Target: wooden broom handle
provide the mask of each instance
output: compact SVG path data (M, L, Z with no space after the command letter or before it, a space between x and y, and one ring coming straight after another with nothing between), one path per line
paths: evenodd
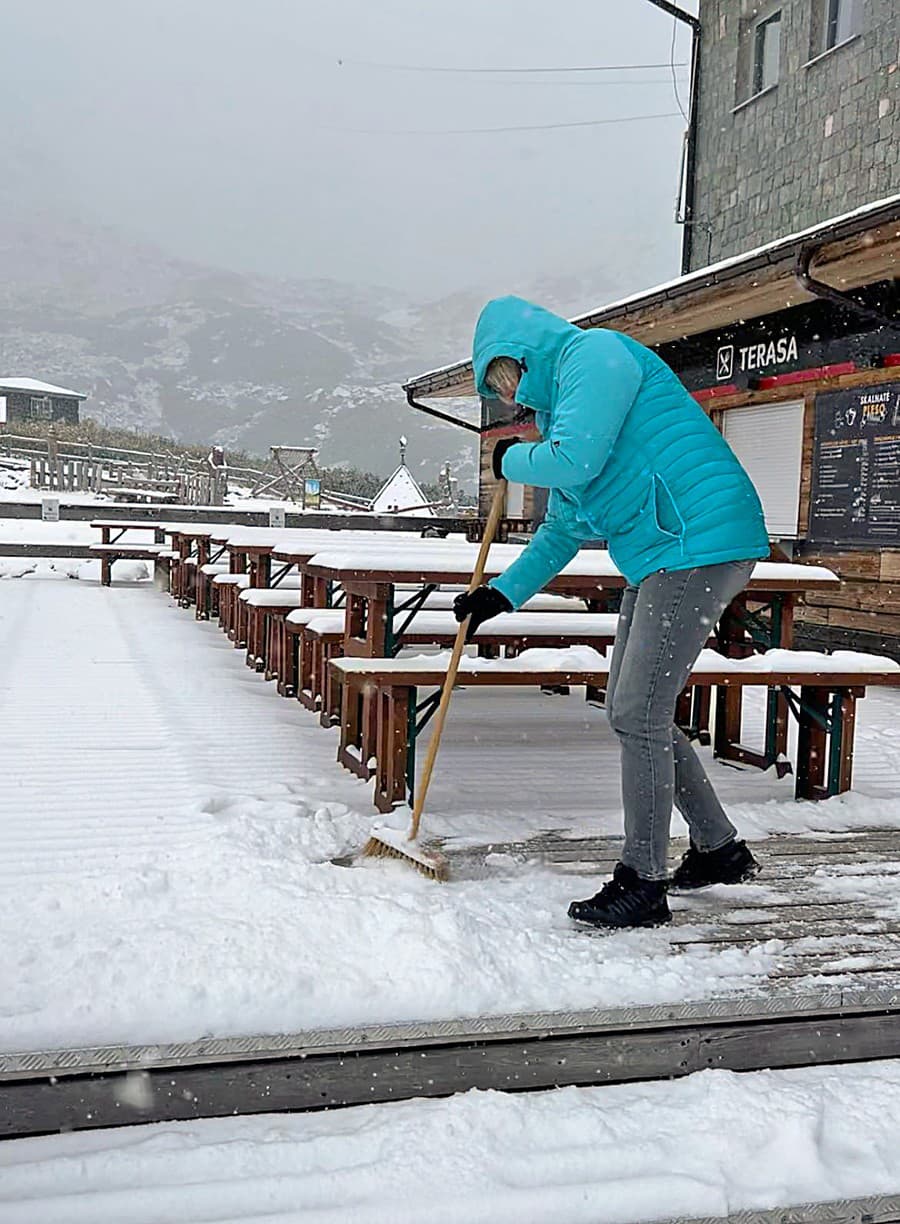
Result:
M470 617L461 623L457 632L449 665L444 681L432 736L429 743L419 788L414 806L409 840L415 840L418 836L420 822L441 738L452 691L454 687L468 629ZM506 479L501 479L496 486L478 556L468 589L470 593L482 583L489 553L502 512L507 484Z

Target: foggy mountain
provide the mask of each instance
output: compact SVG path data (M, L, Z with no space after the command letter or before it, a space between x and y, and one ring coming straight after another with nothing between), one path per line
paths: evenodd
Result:
M472 484L475 474L473 437L409 409L399 385L407 377L467 355L477 313L487 296L514 291L570 314L641 286L634 274L558 277L455 294L433 302L411 303L398 291L315 279L286 281L238 274L184 262L111 229L68 218L48 207L22 207L12 190L0 191L0 376L37 377L88 393L82 415L107 423L160 433L186 442L219 443L264 455L270 444L316 445L323 465L351 464L386 475L396 465L399 435L409 439L408 461L418 476L431 480L447 459L463 484Z

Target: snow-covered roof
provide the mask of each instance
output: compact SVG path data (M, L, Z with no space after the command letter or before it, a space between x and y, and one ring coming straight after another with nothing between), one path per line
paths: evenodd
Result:
M896 194L758 247L573 317L570 322L584 328L611 324L634 335L636 330L624 322L678 299L686 299L681 309L686 312L691 300L703 293L704 301L730 284L747 283L742 301L736 299L734 319L716 319L715 327L742 317L756 317L747 295L753 290L761 306L768 300L758 290L781 276L790 284L789 294L778 304L783 307L811 300L812 296L795 283L792 273L799 249L812 244L834 244L836 250L827 262L838 261L845 253L846 241L861 234L860 245L874 248L866 239L878 225L886 225L889 240L896 244L900 214L900 194ZM475 395L470 361L461 361L424 373L403 384L408 395L443 397ZM693 334L709 325L709 311L695 329L679 314L675 334ZM647 343L660 343L669 338L652 318L648 327L655 330L653 339L642 330L636 337ZM839 288L844 290L866 281L842 276Z
M392 513L405 514L411 517L434 517L435 513L418 484L405 464L401 464L383 486L372 502L372 512L378 514Z
M6 378L0 377L0 391L20 391L31 392L46 395L54 395L83 400L87 398L87 394L79 392L30 378Z

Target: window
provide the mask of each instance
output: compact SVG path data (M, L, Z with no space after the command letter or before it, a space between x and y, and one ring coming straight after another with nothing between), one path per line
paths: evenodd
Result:
M810 47L810 59L814 60L846 42L850 41L858 32L857 10L858 6L855 0L813 0Z
M829 49L848 39L853 32L853 0L828 0L828 13L826 31L826 49Z
M738 56L737 60L735 110L739 108L755 97L777 85L780 73L782 9L773 7L772 3L755 3L751 0L745 0L743 5L744 15L740 21L738 32Z
M777 83L779 77L780 55L781 14L780 10L758 22L754 31L753 88L753 94L759 93Z
M53 413L51 397L30 397L30 414L31 418L48 420L52 419Z

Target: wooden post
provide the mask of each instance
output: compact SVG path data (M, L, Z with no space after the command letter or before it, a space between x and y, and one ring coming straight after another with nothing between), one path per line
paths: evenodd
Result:
M851 789L856 713L856 699L865 695L865 687L840 690L835 696L833 707L836 723L831 732L830 756L828 778L828 787L829 795L843 793Z
M828 759L826 730L818 720L827 716L829 709L829 690L818 687L804 686L800 688L802 706L799 717L796 781L795 795L797 799L815 799L823 797L825 791L824 782Z
M734 687L723 685L717 687L716 712L714 734L714 755L722 759L736 759L732 747L740 744L742 727L742 692L740 686Z
M396 687L387 686L379 690L377 702L376 767L375 802L380 812L389 812L406 798L406 774L407 770L409 709L410 701L414 703L416 690L404 686Z
M338 752L338 761L351 772L364 780L368 780L371 775L366 761L362 759L361 739L363 694L360 688L348 682L341 685L341 735Z

